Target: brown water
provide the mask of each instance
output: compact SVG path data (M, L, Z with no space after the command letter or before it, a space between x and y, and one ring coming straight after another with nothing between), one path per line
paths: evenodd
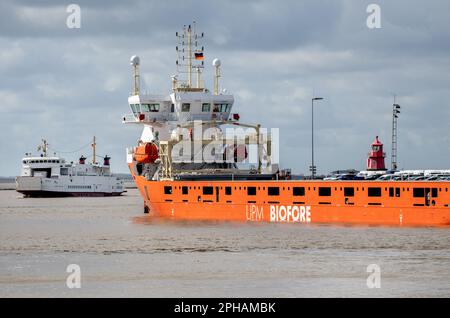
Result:
M450 228L417 228L361 227L271 224L195 223L152 220L142 214L142 201L136 189L121 197L105 198L82 198L24 199L14 191L0 191L0 296L75 297L123 296L168 297L397 297L450 296ZM66 285L66 266L77 263L81 269L81 289L69 289ZM381 288L368 288L366 282L369 275L366 271L368 264L377 264L381 270Z

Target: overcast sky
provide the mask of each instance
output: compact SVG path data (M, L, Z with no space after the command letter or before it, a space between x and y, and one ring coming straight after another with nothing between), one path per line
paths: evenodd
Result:
M222 86L235 95L234 111L240 113L242 121L280 129L280 160L283 167L291 167L295 173L307 173L310 163L311 143L311 98L313 93L326 99L315 106L315 139L316 161L319 173L348 168L364 169L370 144L378 134L385 145L389 163L391 142L391 115L394 92L402 109L399 122L399 168L450 168L450 1L400 0L378 1L343 0L321 1L95 1L19 1L1 0L0 8L0 175L13 176L20 173L20 160L27 151L35 151L42 137L47 138L53 150L71 152L89 143L93 135L97 137L99 155L111 155L114 172L128 172L124 148L135 145L142 128L120 123L123 114L128 113L127 99L131 88L130 56L137 53L141 58L142 87L153 93L169 94L171 85L169 76L175 73L175 32L195 20L199 30L205 32L205 63L208 67L215 57L222 59ZM81 7L81 29L69 29L66 24L67 7L72 2ZM381 29L368 29L366 7L372 3L380 4L381 11ZM75 160L82 154L89 155L89 148L73 153L60 153L70 160ZM212 69L207 69L204 75L206 86L212 88Z

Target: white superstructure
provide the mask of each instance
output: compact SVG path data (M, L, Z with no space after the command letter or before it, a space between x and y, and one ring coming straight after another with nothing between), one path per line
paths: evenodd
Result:
M22 159L22 166L21 175L16 178L16 190L21 193L28 196L111 196L119 195L124 192L124 188L123 181L112 175L109 163L110 158L105 156L103 165L98 164L94 159L92 163L86 163L86 158L81 156L78 163L68 163L63 158L56 156L47 156L47 144L45 140L42 149L44 153L39 156L27 156ZM93 145L95 149L95 138Z
M130 58L133 74L133 86L128 101L131 113L122 117L123 123L142 125L143 131L136 147L127 148L127 162L132 170L136 169L136 175L144 175L154 180L171 179L174 174L245 173L270 173L279 168L271 163L271 135L260 131L260 124L251 125L239 122L240 115L231 111L235 100L232 94L220 87L221 69L222 62L216 58L211 62L214 69L214 86L212 90L206 88L202 79L202 73L204 69L204 48L201 44L203 33L197 34L194 23L184 27L182 32L176 34L178 44L176 48L177 56L177 75L171 76L172 88L168 94L161 95L144 93L140 88L140 58L135 55ZM243 169L237 164L248 165Z

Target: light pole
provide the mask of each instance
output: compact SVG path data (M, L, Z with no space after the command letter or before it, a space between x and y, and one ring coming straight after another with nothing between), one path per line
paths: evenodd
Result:
M312 130L311 140L312 148L311 164L310 169L312 177L310 178L315 179L316 167L314 163L314 101L324 100L320 97L314 97L313 96L311 106L312 104L312 110L311 114L312 114L311 120L312 124L311 126Z
M396 103L396 96L394 96L393 112L392 117L392 140L391 161L391 169L393 170L397 170L397 122L398 116L400 113L401 106L400 105Z

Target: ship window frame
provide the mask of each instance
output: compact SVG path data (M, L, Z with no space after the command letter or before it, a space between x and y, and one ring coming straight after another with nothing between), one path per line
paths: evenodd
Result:
M214 103L213 112L214 113L222 113L229 112L231 109L231 104L227 103Z
M293 187L292 190L292 195L295 196L305 196L305 187Z
M139 104L130 104L130 107L134 115L135 113L135 115L138 114L140 112L140 108L138 108Z
M191 104L189 103L182 103L181 108L181 112L190 112L190 108Z
M431 188L431 197L433 198L437 198L438 196L438 192L437 190L439 189L435 188Z
M382 197L382 188L380 187L368 187L367 189L367 193L368 197Z
M416 198L424 198L425 196L425 192L426 192L425 188L413 188L413 197Z
M247 187L247 195L250 196L256 196L257 192L256 187Z
M164 186L164 194L169 195L171 195L173 193L172 188L172 186Z
M389 187L389 197L395 197L395 192L394 187Z
M202 194L205 195L213 195L214 193L214 187L212 186L203 186L202 189Z
M158 103L142 103L140 104L141 110L141 112L159 112L160 108L160 104Z
M211 103L202 103L202 112L208 112L208 114L211 110Z
M225 189L225 195L232 195L232 187L230 186L226 186Z
M182 189L182 195L188 195L189 191L189 187L187 186L183 186L181 187Z
M318 195L322 197L331 197L332 195L332 188L330 187L319 187L318 190Z
M280 194L280 188L278 187L269 187L268 186L267 191L268 196L279 196Z
M344 187L344 196L347 197L354 197L355 195L355 188L353 187Z

